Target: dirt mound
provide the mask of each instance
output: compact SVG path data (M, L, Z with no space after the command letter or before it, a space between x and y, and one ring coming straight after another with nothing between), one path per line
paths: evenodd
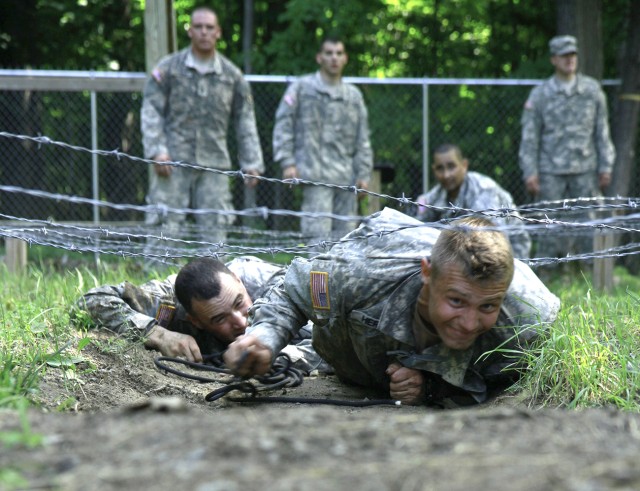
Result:
M228 375L215 375L221 381L205 384L163 373L152 363L157 354L138 346L109 350L103 334L96 333L96 343L82 351L90 370L73 378L61 370L49 369L39 397L44 410L31 410L28 415L32 430L45 436L43 445L33 448L14 447L0 453L0 468L13 470L26 479L22 489L95 490L128 489L188 489L201 491L288 490L473 490L640 490L640 415L605 409L576 411L526 409L507 399L471 409L457 410L380 406L361 408L284 403L247 405L222 399L208 404L203 398L212 390L222 386ZM296 396L360 400L381 395L343 385L330 375L306 378L302 386L284 391L287 397ZM0 432L19 430L20 426L16 412L0 412ZM66 412L55 412L56 407L68 408Z

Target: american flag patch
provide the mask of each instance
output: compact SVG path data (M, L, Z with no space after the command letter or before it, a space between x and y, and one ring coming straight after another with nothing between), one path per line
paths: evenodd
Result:
M152 71L151 73L153 77L157 82L161 82L162 80L162 73L157 68L153 70Z
M295 102L295 97L291 94L287 94L289 93L285 94L284 99L285 103L290 106L294 106L296 101Z
M174 306L167 304L160 304L157 311L155 318L159 325L166 328L169 326L174 316L176 309Z
M329 276L327 272L318 272L312 271L310 274L310 283L311 297L313 308L317 309L328 310L330 309L330 303L328 287L328 278Z

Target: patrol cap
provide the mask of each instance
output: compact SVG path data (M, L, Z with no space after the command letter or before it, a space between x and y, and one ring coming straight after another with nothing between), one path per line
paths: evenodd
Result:
M550 53L552 56L559 55L559 56L571 53L578 53L577 45L577 41L574 36L566 35L553 37L549 42Z

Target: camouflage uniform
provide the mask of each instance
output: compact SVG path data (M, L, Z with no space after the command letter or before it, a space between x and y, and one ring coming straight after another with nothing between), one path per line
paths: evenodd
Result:
M205 167L222 170L231 170L231 161L227 144L228 124L233 123L237 138L239 167L244 171L254 170L260 173L264 171L263 157L257 130L250 86L245 80L241 71L218 52L204 74L196 69L190 47L161 59L146 82L141 117L141 124L145 157L150 158L166 152L173 161L183 161ZM159 177L152 171L150 175L150 188L147 200L149 204L163 204L173 208L183 208L227 210L233 209L228 177L211 172L174 167L170 177ZM218 228L234 223L234 216L222 213L196 215L196 220L204 234L203 240L224 240L226 234ZM179 233L179 226L185 219L185 215L170 213L166 216L153 213L146 218L149 224L166 223L170 233Z
M94 288L85 293L77 302L78 308L87 311L97 324L114 332L129 336L134 339L143 339L155 325L160 325L168 330L189 335L194 338L203 354L217 353L226 349L226 344L222 343L211 333L197 328L188 321L186 311L175 296L174 287L176 276L175 273L164 280L152 280L139 287L126 281L116 285L107 285ZM263 261L255 257L238 257L225 265L239 277L245 286L250 297L255 300L284 273L284 267ZM307 371L315 369L330 371L328 367L315 352L311 346L311 325L303 327L298 337L294 339L295 347L287 347L284 351L292 357L298 367Z
M484 402L492 386L512 381L513 371L500 373L504 367L514 363L515 351L505 356L495 353L479 358L482 354L499 347L516 350L531 340L556 318L560 301L542 284L529 267L516 260L514 278L502 307L496 327L479 337L471 348L464 350L452 350L440 343L428 347L420 353L415 353L412 326L417 298L422 286L420 259L428 256L439 234L438 230L424 226L417 220L392 209L383 209L346 237L353 240L340 242L327 253L309 260L295 259L284 276L251 309L252 326L246 331L256 336L274 352L278 352L308 318L314 323L313 344L317 352L329 362L341 378L359 384L389 389L389 381L385 371L389 364L396 360L408 367L424 370L428 385L428 394L436 401L451 391L460 392L476 402Z
M539 200L556 200L600 196L597 181L597 174L612 172L616 152L610 138L606 98L598 82L590 77L578 74L572 89L567 93L554 76L532 90L526 103L522 118L522 136L519 154L519 162L525 181L529 176L538 175L540 186ZM556 257L566 253L566 247L557 239L546 237L539 245L537 257ZM590 217L583 214L582 219Z
M353 185L358 181L369 182L373 163L373 156L370 143L367 111L361 92L354 85L343 83L332 87L322 81L320 72L299 78L286 91L277 110L273 138L274 159L283 168L295 165L301 179L337 185ZM356 215L356 194L320 186L309 185L303 188L302 211L329 213L352 216ZM342 237L356 226L353 222L340 221L329 218L301 218L301 228L303 233L313 238Z
M512 196L492 179L485 175L471 171L466 174L465 179L461 185L457 199L452 204L447 197L447 191L439 184L433 187L428 193L421 195L416 199L418 203L435 206L441 208L457 207L479 211L484 210L505 208L516 209ZM509 235L515 257L520 258L529 258L530 253L531 241L529 236L524 229L524 224L520 218L504 218L489 216L498 226L518 227L518 231L509 231ZM453 210L436 210L419 205L416 216L422 222L434 222L447 218L454 218L458 214ZM520 217L516 211L512 215Z

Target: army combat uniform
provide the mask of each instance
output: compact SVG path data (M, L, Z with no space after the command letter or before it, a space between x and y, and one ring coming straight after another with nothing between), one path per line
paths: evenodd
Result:
M314 323L313 345L317 352L331 364L340 378L359 384L389 389L389 380L384 370L395 360L408 367L423 370L427 381L427 394L435 402L451 392L461 393L471 402L483 402L493 387L513 381L515 373L501 370L516 361L516 352L556 318L559 308L559 299L544 286L528 266L515 259L514 278L502 307L496 327L478 337L474 345L467 350L452 350L440 343L428 347L420 353L415 353L413 327L417 299L422 286L420 260L429 255L440 232L395 210L384 209L347 236L347 240L336 245L326 254L310 259L295 259L283 278L255 303L251 312L253 325L247 330L276 354L309 318ZM513 351L503 355L498 352L480 356L499 347Z
M79 308L88 312L96 324L117 333L126 335L134 339L143 339L155 325L159 325L169 330L192 336L196 341L202 354L216 353L226 349L226 344L222 343L211 333L197 328L187 320L187 313L176 297L174 289L176 274L161 280L152 280L138 287L126 281L116 285L106 285L94 288L85 293L76 303ZM225 265L240 278L252 300L257 298L284 273L284 268L252 256L238 257ZM315 369L327 372L332 371L315 352L310 343L312 327L306 324L294 340L295 346L288 347L283 351L290 355L297 367L308 372Z
M598 174L612 172L615 158L615 150L610 137L606 98L596 79L577 73L574 85L567 88L560 84L554 76L532 90L525 104L522 119L522 135L519 153L519 163L525 180L531 176L538 175L540 187L539 199L545 201L600 196L597 181ZM539 245L537 257L555 257L566 254L566 245L561 244L560 239L545 236ZM589 215L582 214L582 219L588 219Z
M233 125L237 139L239 167L244 171L254 170L261 174L264 170L263 157L257 130L251 90L241 71L219 52L204 69L194 61L190 47L161 59L146 82L141 115L141 124L145 158L151 158L162 153L168 154L173 161L182 161L217 170L231 170L231 162L227 142L229 126ZM147 200L149 204L163 204L172 208L216 209L223 210L221 214L196 214L196 221L204 231L202 240L224 240L225 235L220 228L233 223L234 217L223 212L233 209L228 177L217 173L174 167L169 177L160 177L151 171L149 194ZM146 219L150 224L166 223L171 232L177 233L185 215L171 213L167 215L150 213Z
M290 85L283 96L276 113L273 140L274 159L283 168L296 165L300 179L345 186L353 185L358 181L369 182L373 164L373 156L369 138L367 110L360 90L351 84L341 83L332 87L324 83L319 72L300 78ZM310 185L303 188L302 211L328 213L351 216L356 214L356 193ZM302 232L312 238L341 237L354 229L355 223L323 218L309 218L303 217L301 221Z
M439 184L433 187L429 192L418 197L416 202L442 208L458 207L477 211L506 208L513 210L516 206L511 195L488 176L475 172L470 171L466 175L455 201L451 203L447 196L447 191ZM515 218L505 218L494 216L488 216L496 225L517 228L517 230L509 230L508 235L516 258L529 258L530 254L531 241L529 235L524 229L524 222L518 218L520 214L516 212L512 214ZM422 206L418 206L416 217L423 222L435 222L445 218L453 218L457 216L454 209L444 210L438 210ZM461 213L466 214L463 210Z

